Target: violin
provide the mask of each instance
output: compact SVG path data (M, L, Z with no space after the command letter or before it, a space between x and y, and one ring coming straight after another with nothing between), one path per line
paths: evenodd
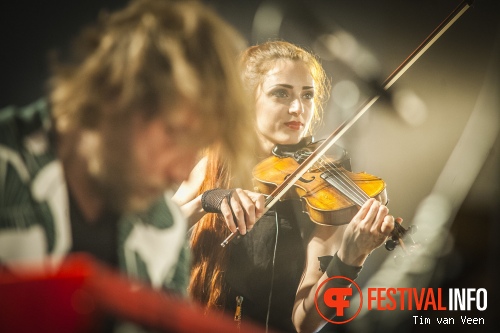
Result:
M267 192L271 188L275 187L266 200L266 211L282 198L295 194L287 193L292 187L296 188L295 195L301 195L307 205L306 210L314 222L322 224L327 221L340 221L335 223L344 224L349 222L353 212L372 196L384 203L385 183L377 177L364 173L352 173L338 166L335 161L324 157L327 152L344 133L357 122L381 96L383 92L387 91L436 40L463 14L472 6L473 0L463 0L438 26L391 74L381 85L381 92L362 104L359 109L348 118L312 151L307 149L293 153L294 158L290 159L291 156L273 156L258 165L256 174L270 174L261 180L262 191ZM415 228L404 229L399 223L395 223L395 227L391 234L391 238L386 243L386 249L393 250L398 244L404 249L402 238L409 231L414 232ZM238 232L234 232L225 239L221 244L223 248L234 238L238 236ZM326 210L324 201L329 202Z
M382 179L364 172L354 173L347 170L342 166L340 161L328 156L321 159L294 184L294 191L288 191L280 200L295 199L301 199L303 203L303 211L308 214L312 221L321 225L342 225L348 223L362 204L370 198L377 198L383 205L387 203L386 185ZM253 170L254 190L266 195L271 194L305 159L314 149L317 143L311 143L306 147L293 152L284 152L278 145L273 150L273 155L259 163Z
M385 183L381 178L364 172L356 173L347 170L342 164L343 160L330 157L323 157L294 183L294 190L286 193L280 200L299 199L303 202L303 211L309 215L311 221L318 224L331 226L347 224L368 199L375 198L384 204L389 203ZM318 142L309 142L304 146L301 142L297 146L302 147L295 151L293 145L287 146L277 145L273 150L273 155L259 163L253 170L254 189L263 194L271 196L278 186L283 183L318 146ZM393 231L391 238L386 244L387 250L393 250L397 244L402 244L402 239L409 230L396 223L397 227Z

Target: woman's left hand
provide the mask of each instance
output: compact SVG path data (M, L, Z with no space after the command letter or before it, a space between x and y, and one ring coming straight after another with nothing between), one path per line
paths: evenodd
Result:
M375 199L369 199L361 208L348 225L344 233L342 243L338 253L339 258L346 264L353 266L362 266L367 256L375 249L384 243L394 228L395 218L389 214L388 208Z

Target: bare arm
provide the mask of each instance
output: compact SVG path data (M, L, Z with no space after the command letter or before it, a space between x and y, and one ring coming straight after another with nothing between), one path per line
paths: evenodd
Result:
M336 253L342 241L342 237L346 226L334 226L330 227L317 225L315 228L307 245L306 251L306 266L304 270L303 278L297 292L293 311L292 320L298 332L307 331L315 331L324 321L317 312L314 301L314 298L317 287L327 278L326 274L319 270L319 264L318 257Z
M251 229L257 220L263 215L265 206L265 199L263 195L258 193L237 188L232 192L230 206L226 199L222 201L220 209L228 227L232 232L236 232L237 228L242 235ZM189 179L181 185L174 195L172 199L175 203L179 205L183 213L187 217L189 228L198 222L206 213L202 207L202 195L198 195L199 190L205 177L207 160L204 157L195 167L191 173ZM233 212L236 217L234 221Z
M369 254L383 243L394 227L394 218L388 214L388 208L371 198L361 208L348 225L339 227L329 227L317 226L307 246L306 265L304 272L303 280L298 289L294 306L292 317L293 322L298 332L312 332L324 325L324 320L317 312L314 301L315 294L319 285L328 278L327 273L322 273L319 269L318 256L337 254L342 263L351 266L362 266ZM332 317L335 315L335 309L325 309L322 313ZM330 282L325 284L319 294L321 295L326 289L330 288Z
M183 182L172 198L175 203L180 206L181 210L188 220L188 227L191 227L206 214L202 209L201 200L201 195L197 195L205 176L207 162L207 158L202 158L193 169L188 180Z

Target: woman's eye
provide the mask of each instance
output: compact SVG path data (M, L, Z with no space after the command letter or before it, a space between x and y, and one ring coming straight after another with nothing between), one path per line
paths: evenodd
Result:
M288 96L288 92L285 90L283 90L279 89L281 90L276 90L271 92L272 95L279 98L287 98Z
M303 94L303 98L308 99L313 99L314 97L314 93L312 92L307 92Z

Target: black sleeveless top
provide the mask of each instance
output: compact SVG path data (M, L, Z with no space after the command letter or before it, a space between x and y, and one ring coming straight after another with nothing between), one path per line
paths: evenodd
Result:
M241 308L241 320L250 320L264 325L268 323L269 328L284 332L296 332L291 319L296 294L304 269L306 253L304 240L308 240L310 232L314 229L314 224L302 209L302 202L298 200L287 200L276 204L255 225L251 232L229 244L230 257L226 272L226 283L229 289L226 293L225 311L232 315L236 314L236 297L242 296L243 300ZM350 159L346 151L337 145L330 150L339 163L347 170L351 170ZM299 148L308 146L313 138L305 138L299 145L289 146L276 146L283 151L295 151Z
M226 281L229 287L225 309L229 314L234 315L236 308L236 296L243 296L241 311L242 320L252 320L265 326L269 308L269 315L268 324L270 328L286 332L295 332L291 318L296 292L302 275L305 263L305 248L299 225L308 218L302 213L296 214L294 207L297 202L288 201L276 203L274 210L269 211L256 224L250 233L231 243L229 263L226 273ZM278 238L276 244L276 233Z

